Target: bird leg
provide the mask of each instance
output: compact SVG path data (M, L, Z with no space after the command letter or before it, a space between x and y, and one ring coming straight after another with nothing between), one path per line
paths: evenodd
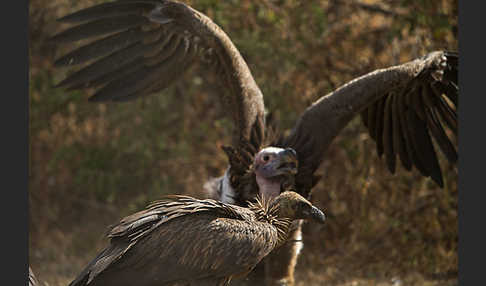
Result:
M294 272L298 257L303 246L301 227L302 223L302 219L297 221L294 221L289 232L289 236L286 242L280 247L271 252L264 260L265 266L266 285L277 286L294 286Z
M287 241L280 247L274 250L258 264L250 274L244 279L233 281L232 285L246 286L253 285L282 286L293 286L295 282L294 279L294 272L298 257L303 246L301 228L302 224L302 220L293 221Z

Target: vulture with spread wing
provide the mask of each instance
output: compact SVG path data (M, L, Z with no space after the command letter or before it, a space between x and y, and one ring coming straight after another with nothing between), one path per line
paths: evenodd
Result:
M195 62L205 63L218 77L227 94L222 100L230 107L235 126L232 147L223 147L229 159L229 166L224 175L208 183L207 188L212 197L222 201L243 206L258 195L275 196L286 190L294 190L307 198L318 179L315 172L323 160L327 149L337 135L356 115L360 115L376 145L380 156L384 155L388 168L393 174L398 160L408 170L414 168L443 187L443 179L436 151L436 145L451 163L457 162L456 148L449 136L457 136L457 121L456 110L458 102L458 54L453 52L436 51L406 63L374 71L353 80L319 99L303 112L289 135L269 143L266 137L263 96L243 58L225 32L205 15L182 3L162 0L121 0L97 5L63 17L60 21L74 25L53 37L56 42L68 42L92 38L91 42L59 58L55 65L62 66L85 64L81 68L58 84L66 89L94 89L95 93L89 99L93 101L126 101L161 91L175 81ZM285 244L279 248L278 262L264 272L271 276L267 280L289 285L293 283L293 271L302 242ZM300 223L295 223L291 235L294 241L300 241ZM296 154L297 162L290 160Z
M211 199L201 200L186 196L169 196L165 199L151 204L147 209L126 217L112 227L108 235L110 243L79 275L69 286L107 286L114 285L120 286L191 285L228 285L232 278L244 276L251 271L260 260L285 241L292 219L313 219L323 224L325 215L304 198L295 192L288 191L268 200L264 199L249 204L249 209L220 202Z

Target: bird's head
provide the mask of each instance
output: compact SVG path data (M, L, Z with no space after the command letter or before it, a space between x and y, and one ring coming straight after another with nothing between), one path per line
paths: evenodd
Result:
M291 148L267 147L257 153L254 159L253 168L260 191L261 195L268 198L272 198L276 196L280 193L280 188L283 182L288 180L296 175L298 170L298 161L296 152Z
M291 148L267 147L258 152L255 157L254 162L254 169L256 174L263 177L268 179L275 178L279 176L283 176L294 175L297 173L298 163L296 151Z
M285 191L276 197L271 203L270 208L278 207L277 216L282 218L299 219L312 219L320 223L324 223L325 219L324 213L316 207L312 205L309 201L297 193L292 191Z

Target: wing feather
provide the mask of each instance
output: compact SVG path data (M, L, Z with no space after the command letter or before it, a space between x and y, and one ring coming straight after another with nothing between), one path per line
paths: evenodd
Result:
M450 162L457 162L458 156L456 150L454 146L446 134L442 125L437 117L436 113L431 109L427 114L427 119L428 125L441 150Z
M136 15L152 7L154 3L157 3L157 1L124 1L110 2L104 3L81 10L58 19L61 22L72 23L89 21L98 20L98 19L115 17L125 15L135 14Z
M383 127L383 136L382 138L384 151L388 168L392 174L395 172L396 161L396 157L394 151L393 144L393 140L394 132L399 131L393 129L393 122L392 109L393 95L388 94L385 99L385 103L383 115L384 116L383 121L384 126Z
M56 66L75 65L84 63L88 61L113 52L127 47L141 40L145 36L140 31L140 27L135 27L106 37L102 39L83 46L59 58L55 63Z
M142 58L141 55L134 57L131 55L142 53L146 50L151 48L150 46L146 46L135 43L125 48L115 52L81 69L60 82L57 86L70 86L83 85L89 88L91 81L95 81L101 77L104 77L117 70L120 68L132 63L141 62Z
M387 98L382 98L384 99L379 100L377 105L376 106L377 110L376 115L374 138L377 144L377 152L379 157L381 157L384 151L383 142L383 131L384 125L383 121L384 115L384 107L386 99Z
M394 130L393 134L395 135L393 139L394 146L394 150L397 150L401 161L403 165L407 170L411 170L412 166L412 160L410 152L409 153L410 148L407 144L406 138L405 131L402 120L401 113L399 110L399 106L400 96L395 94L393 102L393 130Z
M99 19L91 22L81 24L68 29L54 36L52 40L56 42L70 42L103 35L124 30L142 25L143 24L147 24L149 20L147 18L137 15L123 15L112 17Z
M377 70L353 80L315 102L302 114L289 136L283 139L281 146L295 148L299 158L299 172L296 178L297 189L301 188L305 196L309 190L309 184L330 143L355 115L359 114L371 138L376 141L378 155L385 153L387 168L394 174L397 154L405 169L411 170L414 165L423 176L432 178L440 187L444 186L441 170L433 141L437 144L450 162L454 164L457 158L453 144L442 127L441 121L457 136L457 117L456 112L458 99L457 76L458 53L436 51L425 56L406 63L388 68ZM302 154L306 154L305 159L300 160ZM302 138L306 138L305 142L301 141Z
M376 133L377 113L380 112L376 109L378 108L377 105L372 105L368 110L367 115L368 113L367 124L367 128L368 126L369 133L373 140L376 140Z
M221 244L227 244L228 240L221 239L226 235L239 237L239 231L257 233L256 228L251 225L255 222L255 215L251 210L226 204L212 200L201 200L185 196L172 195L151 204L144 210L123 218L120 222L110 228L108 235L110 239L110 245L91 261L75 280L70 285L74 286L85 285L92 282L96 285L133 285L134 277L137 277L137 285L153 285L155 280L162 284L190 278L196 281L207 278L216 279L222 278L213 275L215 271L223 277L233 274L236 270L246 266L239 261L235 263L235 255L216 252L223 249ZM248 259L252 255L259 255L254 248L274 247L265 240L252 241L252 237L246 234L237 242L231 240L230 246L239 245L247 248L244 259ZM218 221L227 219L220 229L208 230L208 225L218 226ZM202 259L203 255L210 255L203 250L210 251L211 258ZM222 266L218 264L222 258L225 262ZM211 237L216 237L215 241L211 241ZM232 259L235 264L229 263ZM223 259L224 254L228 260Z
M95 88L94 94L90 99L96 101L128 101L163 90L176 81L196 62L213 66L213 72L220 78L219 83L232 95L224 98L223 102L228 108L235 122L234 145L243 140L250 140L252 129L257 124L264 124L264 106L262 94L255 82L245 61L227 35L212 21L205 15L182 3L174 1L136 0L120 0L90 7L63 17L59 21L73 25L51 38L60 43L92 39L89 43L62 56L55 62L57 66L85 64L57 85L72 90Z
M423 176L428 176L427 171L423 164L421 159L418 155L416 149L418 145L415 139L415 135L413 127L409 123L408 113L408 109L405 102L408 95L408 92L401 96L397 98L398 104L398 114L400 121L400 125L402 128L402 132L405 144L405 149L409 156L409 158L413 164L419 171Z

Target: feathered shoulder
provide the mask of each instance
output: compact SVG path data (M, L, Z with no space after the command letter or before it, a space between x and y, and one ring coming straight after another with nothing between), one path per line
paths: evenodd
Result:
M277 245L281 245L282 243L286 241L289 227L292 222L292 220L288 218L278 218L279 204L273 204L271 199L262 198L260 195L257 195L255 202L248 202L248 207L255 215L257 220L262 222L266 222L276 227L278 236L278 241Z
M169 195L160 200L151 203L146 209L131 215L124 218L118 223L110 227L109 231L107 236L112 239L119 239L133 242L138 240L163 224L182 216L192 216L202 214L211 214L217 217L234 219L239 220L255 220L255 213L249 209L232 205L209 199L198 199L187 196L179 195Z

